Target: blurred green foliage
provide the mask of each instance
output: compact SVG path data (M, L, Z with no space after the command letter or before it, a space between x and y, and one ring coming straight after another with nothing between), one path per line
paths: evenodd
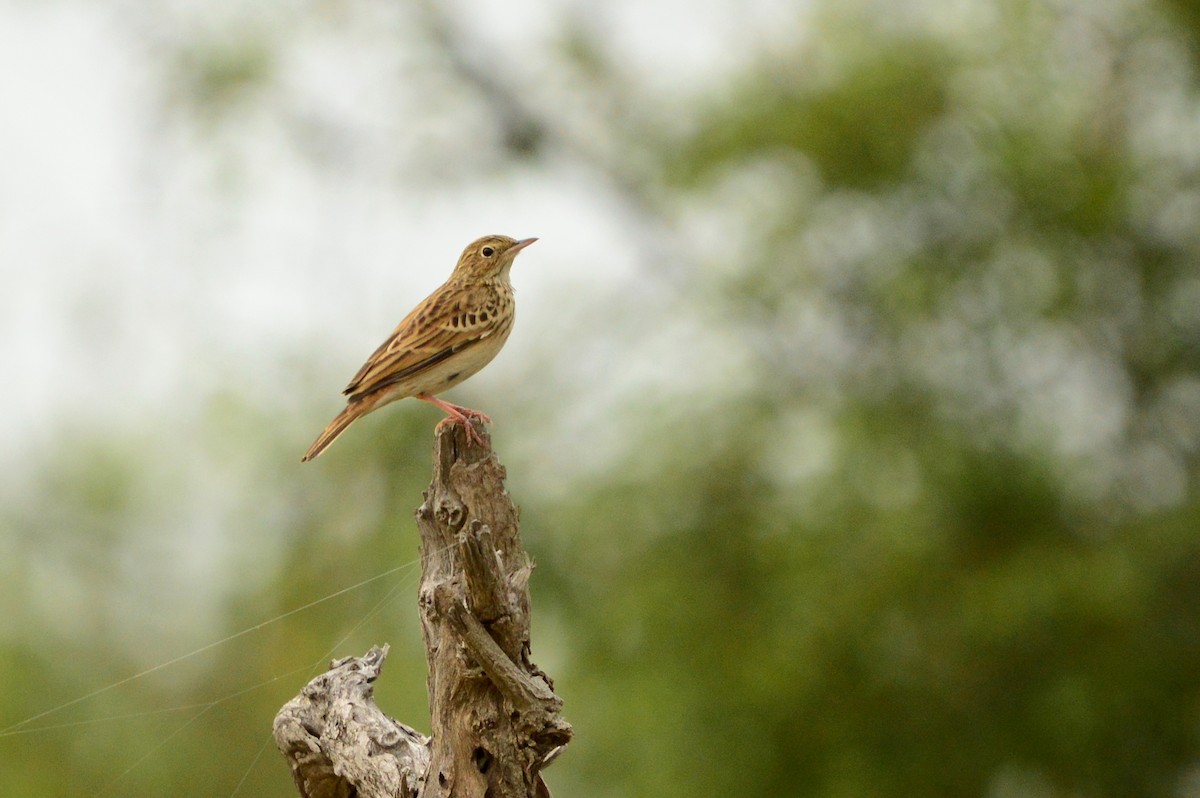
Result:
M561 795L1052 796L1194 796L1200 779L1200 315L1199 166L1187 147L1164 147L1200 105L1195 60L1182 73L1152 70L1162 51L1195 53L1193 12L1132 3L1117 9L1017 4L966 36L869 24L852 10L827 16L834 34L799 37L787 58L759 58L687 108L689 124L642 139L662 178L636 206L687 239L691 209L704 206L736 246L705 255L674 294L740 354L718 394L655 396L606 421L625 440L611 466L556 492L522 477L538 456L506 457L536 570L534 658L553 675L578 738L547 775ZM115 442L64 443L29 496L3 513L9 555L0 567L6 591L3 728L415 558L410 515L428 478L428 412L395 412L304 472L290 467L310 431L278 428L272 413L230 399L208 421L209 450L194 471L216 475L220 532L187 529L168 477ZM271 716L326 658L393 644L378 699L390 714L424 728L424 665L414 608L415 574L405 572L366 585L0 736L0 794L292 794L291 784L267 738ZM187 601L148 613L156 558L189 557L186 544L152 542L166 529L227 539L220 567L232 577L218 616L163 632L156 617L187 618ZM201 70L218 90L252 81L270 59L256 53ZM558 407L531 402L514 436L532 438ZM586 65L597 95L614 90L600 58ZM636 122L619 118L595 134L619 141ZM55 599L88 607L86 619L55 614ZM140 639L166 640L137 659Z
M903 178L910 165L918 136L945 111L947 69L940 49L929 42L908 39L884 43L882 49L865 53L830 85L812 86L802 63L757 65L704 119L690 145L673 154L672 165L681 178L692 181L733 161L776 151L799 151L814 163L829 186L869 190Z

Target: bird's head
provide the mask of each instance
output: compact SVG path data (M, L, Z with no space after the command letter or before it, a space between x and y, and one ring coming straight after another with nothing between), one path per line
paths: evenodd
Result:
M452 278L460 280L485 281L497 279L507 279L513 261L520 250L539 239L535 238L517 240L503 235L489 235L478 239L465 248L456 266Z

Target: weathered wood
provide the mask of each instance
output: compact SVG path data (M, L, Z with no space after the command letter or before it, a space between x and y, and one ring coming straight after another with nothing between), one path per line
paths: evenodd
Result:
M422 578L418 600L427 657L433 735L430 739L382 714L373 703L371 685L381 668L387 649L374 648L364 657L339 660L281 709L274 724L277 743L287 758L302 798L484 798L549 798L540 773L563 749L572 735L550 679L530 661L530 604L528 583L533 567L521 544L517 509L504 487L505 471L492 452L486 431L476 426L486 445L471 444L461 426L443 426L435 436L433 479L416 514L421 538Z
M538 773L570 739L572 729L560 716L561 705L549 680L530 660L530 603L527 583L533 568L521 544L517 509L504 487L505 471L489 448L471 444L461 427L446 427L437 434L433 480L416 515L421 538L423 572L420 590L420 607L429 668L429 693L434 732L429 775L422 795L431 798L527 798L546 794Z
M418 796L429 763L429 738L383 714L373 702L373 684L387 655L387 647L374 647L362 658L350 657L334 661L328 671L314 679L276 714L273 733L280 749L288 759L298 791L303 798L394 798Z

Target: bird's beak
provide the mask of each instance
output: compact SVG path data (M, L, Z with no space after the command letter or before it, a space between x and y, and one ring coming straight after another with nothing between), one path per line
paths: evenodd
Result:
M536 237L533 237L517 241L510 249L510 253L514 254L538 240Z

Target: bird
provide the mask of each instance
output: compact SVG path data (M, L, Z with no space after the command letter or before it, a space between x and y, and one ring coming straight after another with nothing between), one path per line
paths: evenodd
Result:
M516 255L538 238L515 239L501 235L485 235L465 247L450 277L409 313L361 367L344 390L348 405L332 420L300 460L305 463L317 457L355 420L391 402L411 396L433 404L448 415L437 425L463 424L469 440L483 444L471 423L472 418L491 424L487 414L438 399L438 395L477 373L497 355L508 338L514 322L515 302L509 273Z

